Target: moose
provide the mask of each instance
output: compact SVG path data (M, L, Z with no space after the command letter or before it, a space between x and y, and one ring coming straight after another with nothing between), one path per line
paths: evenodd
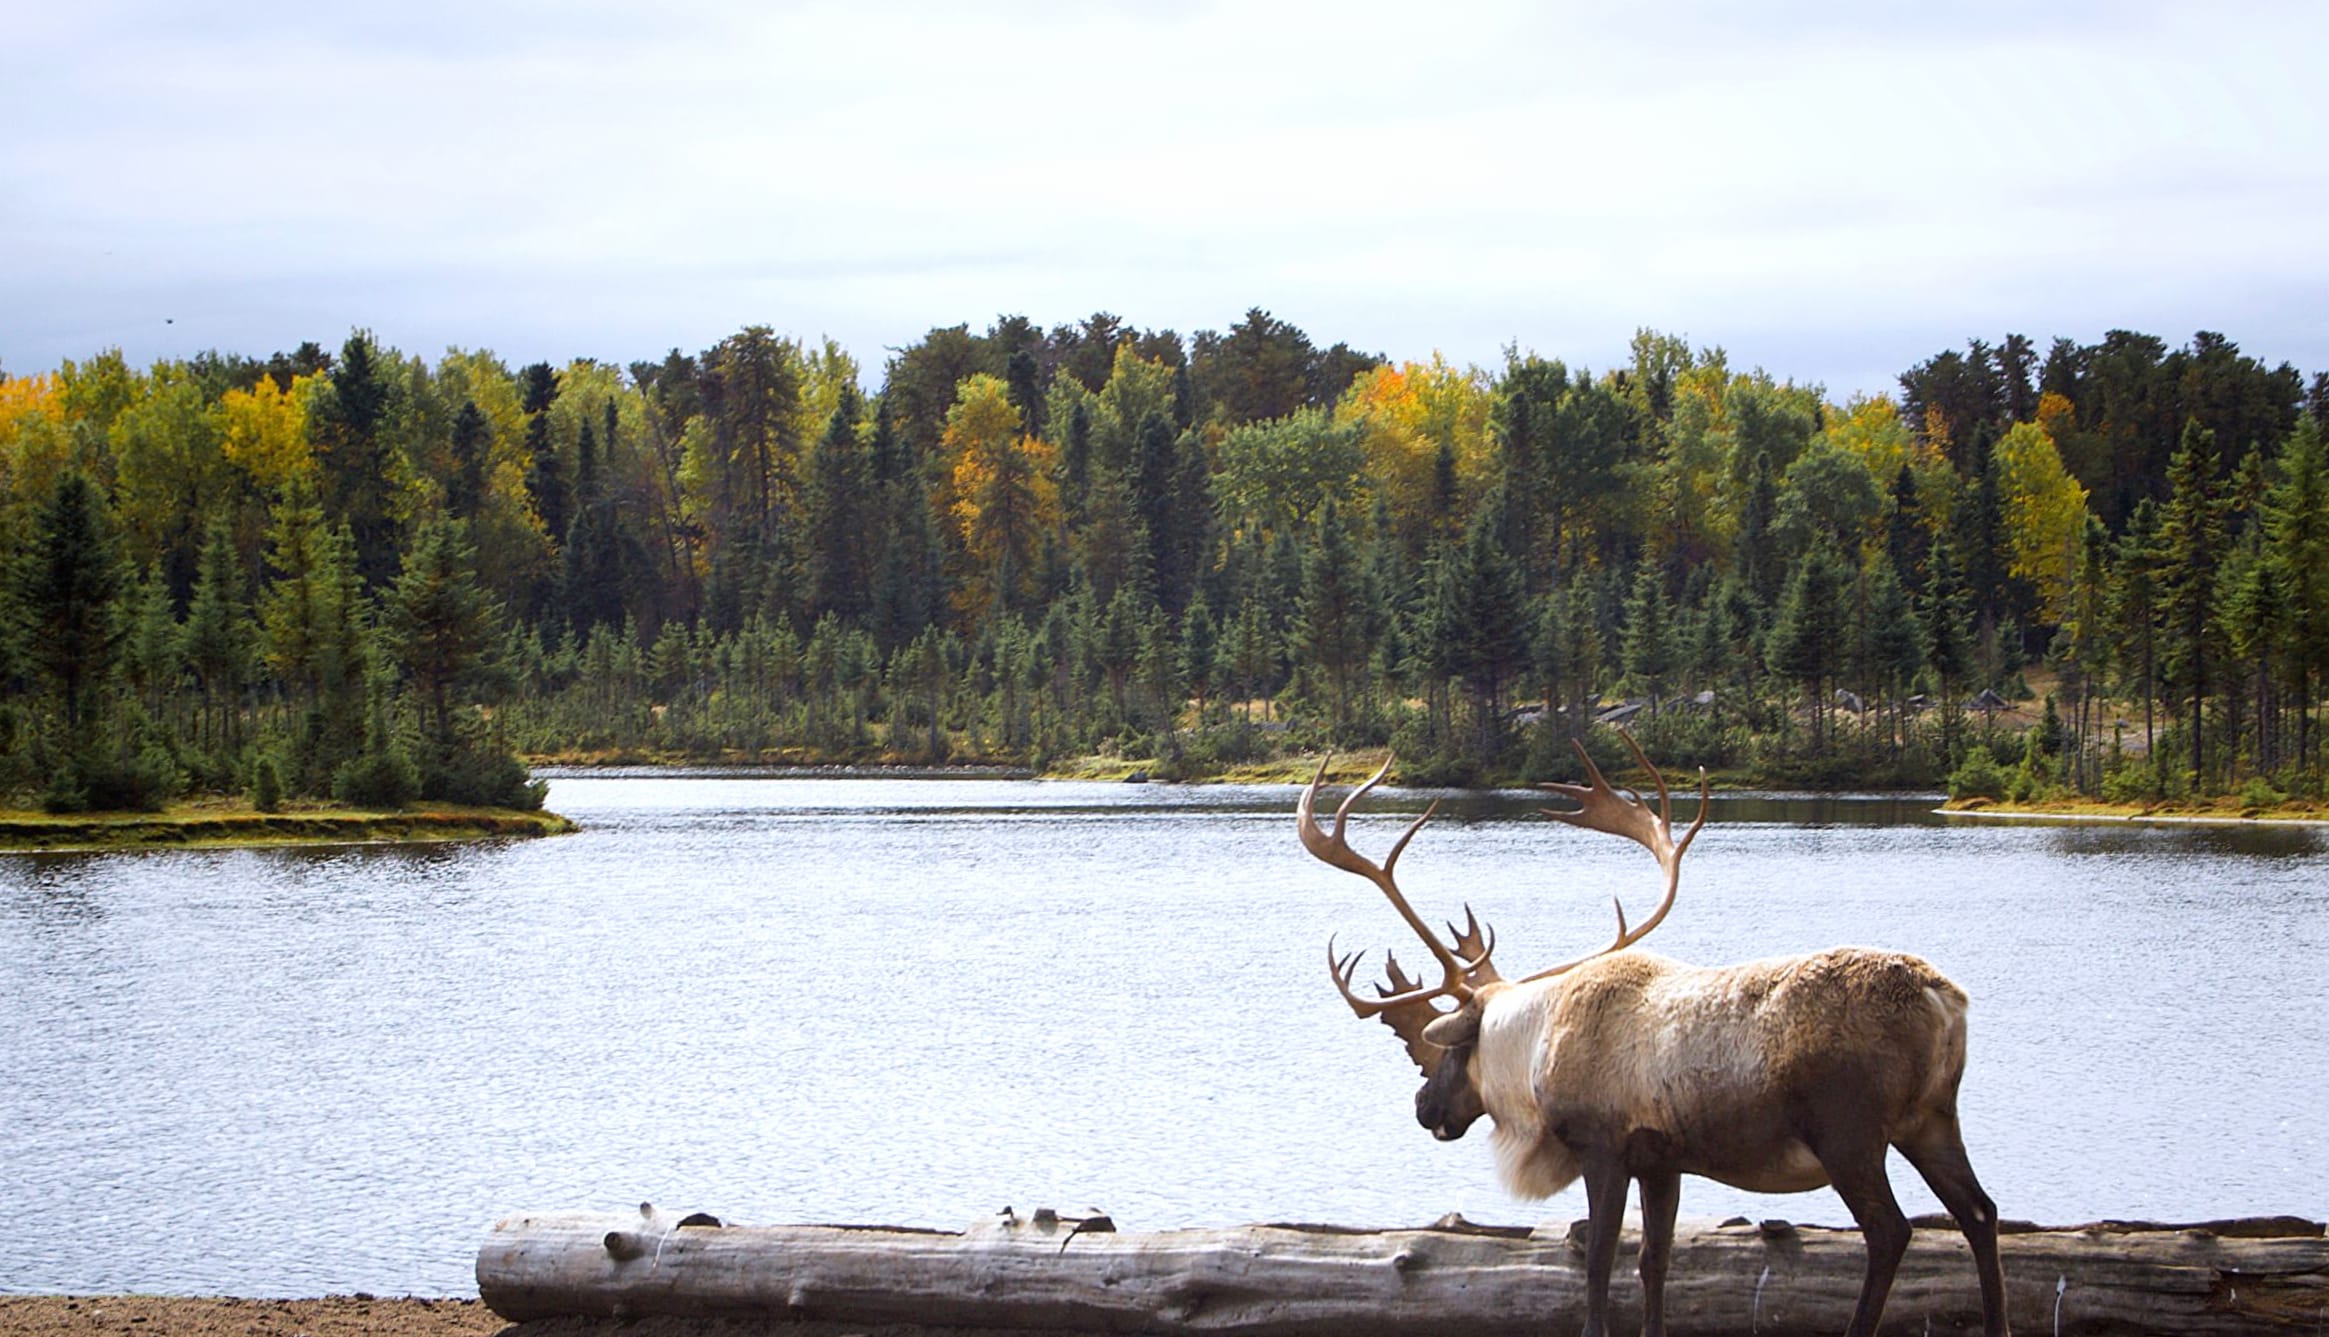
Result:
M1912 1232L1886 1177L1887 1148L1898 1148L1958 1223L1976 1261L1986 1337L2009 1333L1995 1205L1978 1182L1962 1141L1956 1102L1966 1056L1966 993L1924 961L1901 953L1845 947L1720 967L1695 967L1632 948L1665 920L1678 892L1680 861L1707 820L1708 782L1700 770L1698 815L1677 842L1666 781L1629 735L1621 735L1658 790L1654 813L1638 791L1613 789L1580 743L1588 783L1543 785L1579 806L1543 815L1645 845L1666 875L1663 900L1637 927L1617 901L1618 935L1607 947L1518 980L1504 980L1491 961L1496 941L1466 906L1466 929L1441 939L1411 907L1393 877L1398 858L1438 805L1410 823L1379 866L1353 850L1344 835L1351 807L1388 775L1390 762L1342 801L1329 834L1313 815L1325 765L1299 799L1300 843L1320 861L1373 882L1441 966L1441 982L1428 986L1386 958L1387 981L1366 998L1352 988L1363 953L1326 955L1338 990L1360 1018L1379 1017L1395 1031L1426 1078L1415 1100L1418 1121L1442 1142L1459 1139L1485 1114L1503 1183L1517 1195L1541 1199L1583 1178L1588 1203L1585 1337L1602 1337L1609 1325L1609 1290L1630 1183L1639 1182L1642 1223L1639 1264L1645 1337L1663 1337L1663 1296L1683 1175L1698 1175L1754 1192L1802 1192L1832 1185L1863 1233L1868 1264L1847 1337L1873 1335Z

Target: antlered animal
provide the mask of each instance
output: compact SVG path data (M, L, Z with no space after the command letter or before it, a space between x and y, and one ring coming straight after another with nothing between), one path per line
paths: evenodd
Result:
M1607 1331L1610 1281L1630 1181L1641 1184L1644 1334L1661 1337L1664 1285L1683 1175L1699 1175L1755 1192L1797 1192L1832 1185L1863 1231L1869 1262L1847 1337L1873 1335L1912 1230L1885 1176L1887 1147L1900 1149L1959 1224L1975 1258L1988 1337L2008 1334L1995 1205L1976 1179L1961 1139L1956 1102L1966 1056L1965 993L1920 958L1850 947L1709 969L1630 949L1667 917L1679 887L1679 862L1706 820L1707 786L1702 770L1698 816L1676 842L1666 784L1629 736L1626 741L1658 787L1655 813L1633 792L1613 791L1580 745L1590 785L1545 785L1580 806L1545 816L1643 843L1666 874L1665 896L1645 922L1629 929L1621 902L1617 938L1606 948L1522 979L1505 981L1490 960L1496 943L1466 908L1467 929L1445 942L1413 910L1393 880L1397 859L1437 805L1409 826L1379 867L1350 848L1343 833L1352 804L1382 781L1390 764L1343 800L1328 834L1313 817L1324 766L1298 803L1299 838L1314 857L1374 882L1439 963L1443 980L1428 988L1387 960L1389 983L1368 999L1352 990L1360 954L1327 957L1339 991L1361 1017L1380 1017L1400 1036L1427 1079L1416 1097L1417 1120L1443 1142L1457 1139L1486 1114L1502 1179L1515 1194L1541 1198L1583 1178L1588 1200L1586 1337Z

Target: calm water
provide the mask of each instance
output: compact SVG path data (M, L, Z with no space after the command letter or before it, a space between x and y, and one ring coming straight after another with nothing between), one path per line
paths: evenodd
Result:
M1540 1205L1498 1190L1484 1134L1441 1146L1412 1123L1413 1071L1385 1028L1350 1017L1324 973L1325 938L1419 953L1371 887L1302 856L1291 834L1292 791L992 782L594 776L555 779L550 804L587 824L574 838L435 849L0 856L0 1204L19 1225L0 1291L473 1293L473 1253L495 1217L529 1209L618 1208L644 1199L751 1223L842 1221L957 1226L1006 1206L1102 1207L1130 1230L1290 1219L1415 1225L1452 1210L1499 1223L1582 1216L1577 1190ZM1916 801L1724 802L1686 864L1681 903L1651 944L1683 960L1725 961L1851 942L1919 951L1975 996L1965 1118L1975 1162L2007 1215L2044 1221L2328 1211L2329 842L2311 832L1937 825ZM1658 883L1639 847L1540 821L1521 798L1464 797L1417 839L1401 878L1426 913L1451 915L1465 897L1499 929L1508 971L1551 964L1606 938L1610 892L1646 906ZM1832 1194L1762 1198L1690 1180L1683 1211L1844 1221ZM1419 796L1387 794L1354 839L1379 854ZM1911 1175L1903 1205L1934 1210Z

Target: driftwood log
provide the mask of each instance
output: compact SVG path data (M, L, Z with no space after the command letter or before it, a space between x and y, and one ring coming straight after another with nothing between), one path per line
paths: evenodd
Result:
M1388 1230L1289 1225L1121 1234L1104 1218L999 1215L960 1233L880 1227L731 1227L642 1205L638 1213L517 1216L498 1222L477 1258L477 1281L483 1302L513 1322L555 1317L765 1318L1130 1333L1230 1333L1269 1337L1390 1337L1409 1334L1538 1334L1574 1331L1583 1320L1582 1221L1570 1230L1477 1227L1453 1218L1431 1228ZM2010 1226L2003 1247L2013 1325L2022 1333L2329 1333L2329 1243L2319 1222L2266 1217L2180 1226L2115 1221L2062 1230ZM1677 1333L1761 1337L1842 1331L1850 1317L1865 1261L1856 1231L1734 1220L1679 1229L1667 1292L1668 1322ZM1894 1287L1883 1330L1903 1334L1978 1332L1981 1308L1970 1253L1945 1218L1923 1219ZM1616 1293L1619 1331L1640 1322L1629 1237Z

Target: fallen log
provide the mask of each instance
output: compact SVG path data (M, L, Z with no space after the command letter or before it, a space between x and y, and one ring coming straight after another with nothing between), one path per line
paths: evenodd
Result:
M642 1205L637 1213L514 1216L497 1223L476 1260L480 1298L514 1322L555 1317L764 1318L1119 1333L1228 1333L1267 1337L1405 1337L1409 1334L1539 1334L1574 1330L1583 1320L1583 1228L1484 1228L1453 1218L1423 1229L1370 1230L1297 1224L1119 1234L1106 1218L998 1215L959 1233L886 1227L795 1226L740 1228ZM2118 1221L2055 1230L2012 1225L2002 1243L2013 1325L2025 1333L2229 1334L2324 1331L2329 1325L2329 1243L2318 1221L2260 1218L2177 1226ZM1767 1337L1841 1331L1856 1299L1865 1259L1857 1231L1737 1219L1679 1229L1667 1292L1668 1322L1678 1333ZM1922 1220L1887 1307L1885 1331L1912 1334L1978 1333L1981 1313L1974 1269L1962 1238L1942 1218ZM1639 1301L1628 1258L1620 1258L1619 1329L1639 1325Z

